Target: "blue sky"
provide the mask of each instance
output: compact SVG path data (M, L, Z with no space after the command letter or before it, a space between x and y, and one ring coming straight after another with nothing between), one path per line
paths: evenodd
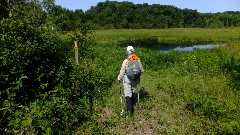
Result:
M132 2L136 4L138 3L140 4L145 3L152 4L171 5L182 9L186 8L191 9L195 9L199 12L204 13L210 12L212 13L228 11L240 11L240 0L113 0L119 2L124 1ZM92 6L96 6L98 2L103 2L106 0L56 0L56 3L54 4L60 5L65 8L67 8L71 10L80 9L81 9L84 11L88 10ZM113 1L112 0L108 0L111 1Z

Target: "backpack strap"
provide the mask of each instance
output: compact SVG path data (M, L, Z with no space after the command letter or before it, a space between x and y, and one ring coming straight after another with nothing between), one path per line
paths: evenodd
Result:
M125 74L127 72L128 64L128 63L130 60L128 57L127 60L125 63Z

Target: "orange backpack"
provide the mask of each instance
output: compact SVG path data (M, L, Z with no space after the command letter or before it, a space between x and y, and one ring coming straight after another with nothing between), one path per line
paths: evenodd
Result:
M133 53L129 59L129 61L131 61L138 60L138 56L134 54Z

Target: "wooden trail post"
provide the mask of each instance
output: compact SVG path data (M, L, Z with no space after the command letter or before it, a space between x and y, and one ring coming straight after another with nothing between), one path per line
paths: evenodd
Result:
M78 62L78 52L77 41L74 41L75 47L74 46L75 53L75 57L76 65L80 64Z
M77 41L74 41L74 44L75 56L76 65L79 65L78 60L78 50ZM78 92L79 88L78 84L75 80L75 95L78 95L79 91Z

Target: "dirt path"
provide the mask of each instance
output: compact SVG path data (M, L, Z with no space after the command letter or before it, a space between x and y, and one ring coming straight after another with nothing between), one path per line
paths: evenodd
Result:
M121 134L134 134L138 135L145 134L159 134L168 133L166 134L176 133L176 131L187 118L188 120L188 115L184 109L183 103L179 100L174 97L171 97L171 93L162 90L164 86L159 86L163 80L167 81L176 77L174 76L168 76L164 78L164 74L147 72L142 77L142 81L138 88L140 88L140 102L134 105L135 111L133 116L131 117L127 115L120 116L121 109L121 105L119 95L119 91L120 87L116 82L112 87L108 98L105 107L101 109L102 115L100 122L106 124L106 126L108 131ZM176 118L180 116L182 118Z

